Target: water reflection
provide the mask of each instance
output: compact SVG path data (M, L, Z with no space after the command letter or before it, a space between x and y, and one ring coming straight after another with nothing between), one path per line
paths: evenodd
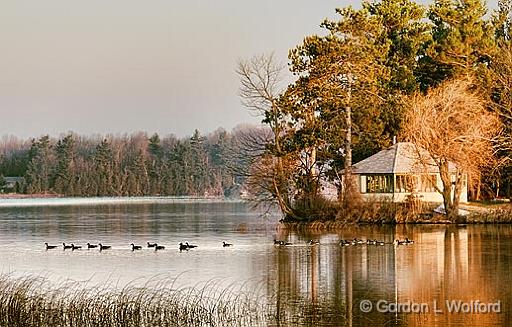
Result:
M338 233L292 232L276 228L276 219L264 220L242 203L174 203L170 204L155 204L17 208L0 208L0 272L14 272L21 275L42 273L60 278L89 279L93 274L100 283L106 276L122 284L138 278L151 278L158 274L195 276L191 279L181 279L179 285L192 285L214 279L226 280L226 285L236 281L261 281L271 315L269 325L282 326L388 326L506 326L511 319L512 251L512 225L479 225L457 226L432 225L398 226L365 226L348 228ZM501 313L448 313L445 302L450 300L490 302L500 301ZM43 244L46 240L50 243L73 242L83 245L89 241L104 241L113 247L112 251L44 251ZM378 302L383 303L425 303L429 310L420 313L378 312ZM134 253L129 250L131 241L142 245L147 241L155 241L169 247L164 251L156 253L147 249ZM338 240L356 238L384 240L387 244L383 246L370 245L338 246ZM180 253L177 246L180 241L187 241L200 247L185 253ZM416 241L413 246L393 246L393 239L407 237ZM273 238L292 242L293 246L273 246ZM360 307L363 300L369 300L373 308L368 312L363 312ZM236 245L231 248L221 248L223 239ZM309 239L319 240L321 245L308 245ZM434 300L442 313L434 312Z
M269 289L278 294L274 310L287 320L299 320L306 325L315 324L347 326L385 325L426 326L450 325L455 326L507 326L511 313L510 287L512 280L510 268L512 227L508 225L462 226L436 226L363 227L351 229L337 235L321 235L323 242L332 245L306 246L300 249L281 247L275 251L275 278L268 278L275 283ZM446 301L455 301L470 303L477 300L483 303L500 303L501 313L450 313ZM411 238L417 242L411 246L396 246L389 244L384 246L362 245L343 247L335 245L337 239L349 239L362 236L372 239L385 239L390 244L394 238ZM388 310L388 303L404 303L403 311L417 310L421 312L378 312ZM290 239L305 242L313 235L282 234ZM368 300L373 306L371 312L362 312L360 305L362 300ZM306 304L307 314L300 312L296 303ZM408 303L424 304L422 308L407 307Z

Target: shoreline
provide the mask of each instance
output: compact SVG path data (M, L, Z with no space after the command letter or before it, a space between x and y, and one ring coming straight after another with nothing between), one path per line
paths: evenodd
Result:
M186 196L148 196L130 197L126 196L112 197L68 197L52 195L39 195L0 197L0 208L31 207L67 206L111 205L149 204L161 204L184 203L241 203L246 201L242 199L233 199L222 197L208 197Z
M491 209L472 206L472 214L457 221L447 220L443 215L437 214L426 220L424 214L419 214L414 217L410 216L405 219L396 219L399 217L387 217L381 216L370 219L351 219L346 221L340 220L323 220L319 219L305 220L281 219L278 224L278 229L291 230L301 230L336 231L351 226L378 225L447 225L512 224L512 204L508 203L506 205ZM221 196L138 196L134 197L126 196L80 197L69 197L57 194L24 194L14 193L12 194L0 194L0 209L7 208L34 207L79 206L110 205L160 204L201 203L246 203L247 199L235 198L228 198ZM463 209L469 209L467 205Z
M43 193L39 194L32 194L12 193L6 193L4 194L0 194L0 200L5 199L26 199L43 198L47 199L48 198L59 198L66 197L58 194L47 194Z
M430 220L422 219L407 221L392 221L388 220L382 221L350 221L332 220L324 221L320 220L304 221L299 221L281 220L278 224L278 229L294 231L300 230L319 231L325 232L334 231L339 231L348 227L361 226L390 226L435 225L452 225L454 226L495 224L496 225L501 225L512 224L512 209L507 210L501 210L498 212L492 212L485 214L479 214L456 221L452 221L444 219L435 218Z

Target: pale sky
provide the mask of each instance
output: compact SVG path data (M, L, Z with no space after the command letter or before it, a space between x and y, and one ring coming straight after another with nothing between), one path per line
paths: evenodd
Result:
M258 123L259 119L252 116L242 107L238 94L239 81L235 72L237 60L272 51L279 60L286 62L288 50L301 42L304 36L322 32L318 26L325 17L335 18L334 8L361 1L319 0L83 0L1 0L0 5L0 135L11 134L22 137L37 136L48 133L55 136L70 130L80 134L142 132L189 136L196 127L205 134L221 126L229 130L239 123Z

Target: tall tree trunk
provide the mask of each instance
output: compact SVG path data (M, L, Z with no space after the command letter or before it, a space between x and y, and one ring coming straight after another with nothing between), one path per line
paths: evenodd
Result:
M475 200L478 201L481 199L481 178L480 173L477 177L477 181L476 190Z
M458 216L459 207L460 203L460 199L462 188L462 178L463 174L459 171L457 170L455 177L454 189L453 196L452 205L452 209L454 216L455 220Z
M456 215L453 209L452 185L451 176L449 170L449 164L447 160L442 160L438 165L443 186L442 194L443 198L443 202L446 215L449 220L454 221Z
M346 130L345 143L345 156L344 167L345 175L344 173L343 194L343 202L346 207L351 197L351 193L355 191L354 183L352 173L352 136L351 138L352 130L352 122L350 100L351 102L350 77L349 80L349 87L347 99L348 100L348 104L345 109Z
M352 126L351 111L351 107L347 105L346 110L346 118L347 130L345 144L345 168L346 172L350 172L350 171L352 164L352 157L351 140Z

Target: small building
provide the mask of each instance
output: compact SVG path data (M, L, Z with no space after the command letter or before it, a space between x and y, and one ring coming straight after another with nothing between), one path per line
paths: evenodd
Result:
M3 181L5 182L2 187L1 185L0 188L0 193L9 193L16 192L23 183L25 178L21 177L3 177ZM1 175L0 178L2 178Z
M402 202L406 200L409 195L413 193L421 200L427 202L443 203L443 197L436 189L436 187L442 191L443 187L438 168L424 150L419 153L415 146L411 143L400 142L369 157L357 163L352 166L352 173L355 177L358 189L363 197L367 199L379 199L386 198L394 202ZM463 180L460 201L467 202L467 177L465 176ZM454 179L456 170L455 165L451 164L449 170L454 173Z

